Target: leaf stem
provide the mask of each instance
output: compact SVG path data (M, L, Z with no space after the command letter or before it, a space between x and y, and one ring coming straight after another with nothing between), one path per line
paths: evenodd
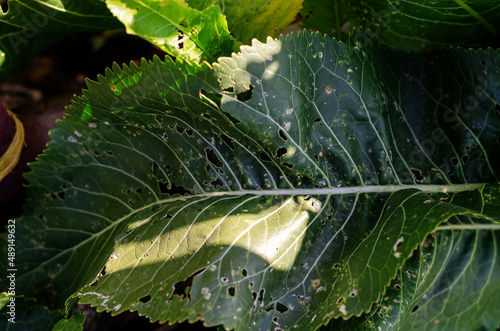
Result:
M500 224L462 224L458 225L451 225L439 226L435 228L435 231L457 230L500 230Z
M253 190L247 190L229 191L206 193L191 196L191 197L209 196L236 195L244 195L248 194L261 195L273 195L277 196L282 195L331 195L346 194L369 193L390 193L405 189L417 189L425 193L451 193L474 190L479 188L487 183L470 183L468 184L429 185L374 185L347 187L304 188L290 189ZM182 198L189 198L190 196L183 196Z
M462 0L454 0L459 6L465 10L478 21L492 34L496 37L497 33L491 24L485 20L482 16L468 5Z

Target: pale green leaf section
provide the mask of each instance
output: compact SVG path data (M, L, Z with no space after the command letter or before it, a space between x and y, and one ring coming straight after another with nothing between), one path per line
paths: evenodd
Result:
M79 311L76 311L70 318L61 320L53 327L52 331L79 331L83 330L83 326L85 321L86 315Z
M68 115L51 134L53 141L32 168L26 215L16 227L18 255L18 288L42 299L49 305L62 305L69 296L116 314L131 309L160 322L203 320L207 325L222 325L229 329L315 329L335 318L348 318L369 311L416 247L441 226L446 227L456 216L473 218L475 223L497 225L500 214L498 199L500 144L499 55L497 51L443 50L416 56L356 45L370 39L358 34L349 48L322 35L305 33L242 47L240 52L211 65L159 59L110 69L68 108Z
M251 39L255 38L264 42L268 36L277 37L289 24L293 22L302 6L303 0L275 0L271 1L265 0L244 1L234 0L187 0L186 2L191 6L201 10L206 8L211 5L218 4L222 9L222 13L226 16L229 28L231 32L236 38L245 44L249 44Z
M225 18L221 13L220 6L210 6L201 11L190 7L185 1L175 0L154 1L118 0L107 0L106 4L114 15L125 25L127 33L137 35L159 47L166 52L177 58L184 58L196 62L206 61L213 62L220 56L227 55L238 50L239 43L233 39L230 35Z

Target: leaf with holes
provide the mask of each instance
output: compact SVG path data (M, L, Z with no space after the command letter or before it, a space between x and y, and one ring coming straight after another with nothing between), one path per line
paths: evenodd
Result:
M427 239L413 257L408 260L387 289L382 300L374 306L370 314L344 321L335 320L322 330L360 330L377 328L390 329L461 330L494 329L498 327L500 284L496 275L500 274L499 244L500 240L499 231L490 231L487 226L480 232L481 227L463 216L451 220L453 224L439 226L435 234Z
M455 224L451 233L466 229L492 233L499 230L499 168L494 166L500 161L499 52L446 49L418 56L372 48L348 47L321 35L305 33L242 47L240 52L211 65L158 60L122 68L116 65L96 82L88 82L89 89L68 108L68 115L51 134L53 141L32 168L26 216L18 222L18 289L44 300L47 305L62 305L69 296L115 314L132 309L154 321L169 322L202 320L208 325L222 324L229 329L317 328L334 318L347 318L369 312L418 245L456 217L467 218L470 224ZM498 287L499 279L492 278L472 293L485 293L485 286ZM437 273L424 282L440 287ZM481 315L473 316L475 326L483 323ZM492 268L477 270L483 279ZM466 266L459 265L456 272L469 272ZM485 244L494 255L499 247Z
M220 56L229 55L234 51L238 51L239 43L230 36L225 18L222 14L219 6L208 6L202 11L189 7L185 2L174 0L162 1L106 0L107 4L112 13L126 26L127 33L137 35L154 44L173 56L197 62L205 60L213 62Z

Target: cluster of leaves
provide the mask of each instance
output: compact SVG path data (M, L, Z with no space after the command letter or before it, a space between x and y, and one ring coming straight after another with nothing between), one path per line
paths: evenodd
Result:
M75 29L106 28L123 23L128 33L139 35L167 52L171 57L122 66L114 65L67 108L67 115L51 133L52 141L27 175L30 183L24 216L16 222L16 248L18 321L28 327L52 328L61 329L83 324L82 314L69 315L76 301L117 314L130 309L161 323L202 320L207 325L222 325L227 329L406 329L496 329L500 324L500 51L493 49L436 48L446 44L486 47L499 30L500 5L495 1L481 1L474 5L459 0L393 2L385 0L367 0L360 3L320 1L176 1L118 0L74 2L70 9L65 1L18 1L10 2L11 7L2 19L0 47L4 54L5 75L22 63L6 37L31 31L20 22L43 12L48 22L23 47L45 43L73 30L55 33L69 25ZM345 42L307 31L273 39L301 9L304 27L332 35ZM23 306L32 313L21 318ZM10 296L3 293L4 307ZM79 23L74 17L90 18Z

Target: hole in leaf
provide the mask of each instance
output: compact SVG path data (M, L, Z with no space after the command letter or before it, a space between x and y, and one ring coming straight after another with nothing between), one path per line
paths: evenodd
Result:
M261 155L259 156L261 160L269 162L270 160L271 162L271 160L267 154L263 152L259 154Z
M462 158L462 164L464 164L464 165L468 163L469 157L467 155L463 155Z
M412 313L418 310L419 306L417 305L413 307L412 312Z
M177 194L183 195L188 194L191 192L187 190L186 190L182 187L173 185L173 184L169 187L168 183L158 182L158 186L161 193L172 195Z
M223 134L220 137L229 148L233 151L235 151L235 149L233 139ZM233 121L237 121L236 119Z
M205 151L207 158L209 162L217 167L222 168L223 166L222 162L220 161L214 152L213 149L209 148L206 148Z
M421 171L420 170L415 168L411 168L411 172L412 172L414 177L416 181L422 181L424 178Z
M152 296L148 295L147 296L140 298L139 301L143 303L146 303L150 301L151 297Z
M450 160L453 166L456 167L459 163L459 159L456 157L452 158Z
M273 322L276 323L278 323L278 319L279 320L277 316L274 316L273 318Z
M182 127L176 126L177 133L178 131L181 135L183 133L185 129Z
M205 167L205 168L208 173L211 169L210 165L207 164Z
M265 294L265 289L261 289L261 291L259 293L259 299L257 299L261 302L263 302Z
M291 169L295 166L293 164L285 162L282 162L281 164L290 169Z
M185 131L188 136L193 136L194 132L194 131L190 129L186 129Z
M393 287L397 290L401 290L401 288L402 288L400 284L397 284Z
M242 276L245 277L248 275L247 269L243 268L242 271Z
M177 282L174 286L174 290L173 295L178 295L182 297L183 299L187 296L189 300L190 298L190 290L195 276L201 273L206 269L204 268L199 270L194 273L188 278L186 280Z
M210 183L215 189L218 185L219 186L223 187L224 185L221 179L219 178L218 178L215 180L210 182Z
M254 86L250 85L248 90L241 92L238 94L237 95L237 99L240 101L244 102L249 100L252 98Z
M283 147L281 147L277 150L275 158L279 158L286 154L287 154L287 148Z
M485 61L484 59L480 61L481 65L486 65L486 59Z
M382 319L384 316L382 312L379 312L379 315Z
M140 194L141 192L142 194L142 189L141 188L137 188L135 191L135 192Z
M337 304L341 303L344 298L342 297L341 297L337 300Z
M156 115L156 121L160 124L161 124L163 120L162 116L158 115Z
M314 119L315 124L316 123L321 122L321 119L318 117Z
M289 310L288 309L285 305L284 305L279 302L277 302L276 307L276 309L278 312L283 314L284 313Z
M228 295L232 297L236 296L235 295L236 290L234 286L233 287L229 287L228 290Z
M282 130L279 130L279 135L282 140L287 141L288 139Z
M65 199L65 193L66 192L62 191L58 193L59 198L63 200Z

